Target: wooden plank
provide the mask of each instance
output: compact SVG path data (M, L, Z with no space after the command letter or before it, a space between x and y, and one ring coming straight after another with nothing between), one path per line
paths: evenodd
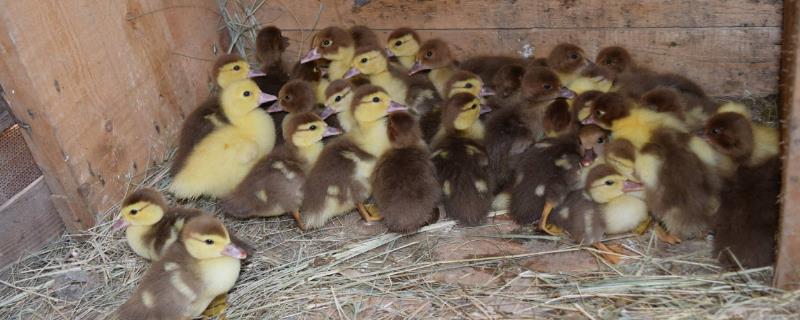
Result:
M777 287L789 290L800 289L800 78L798 64L800 60L800 52L798 44L800 32L800 20L797 15L800 10L800 3L796 0L786 0L784 6L784 39L785 47L783 54L781 74L782 78L782 113L785 117L783 137L785 154L784 161L784 172L781 223L778 238L778 250L775 271L774 283Z
M324 5L317 26L364 24L377 29L391 29L401 25L422 29L516 29L539 28L658 28L781 26L781 1L717 0L677 0L673 1L639 0L537 0L501 1L467 0L402 1L392 0L358 0L354 1L332 0L317 1L267 1L258 12L259 21L280 26L289 29L311 29L316 19L320 3Z
M217 37L216 1L166 0L134 0L130 1L101 1L88 5L76 5L58 1L2 1L0 5L0 53L3 57L0 69L0 82L6 90L13 114L30 126L30 144L53 192L69 206L56 205L71 230L92 226L95 217L118 202L130 182L141 178L143 170L163 160L184 116L207 96L210 70L214 58L213 45Z
M713 96L743 96L751 94L758 96L777 93L777 77L781 38L781 28L768 27L741 29L696 29L650 28L587 30L565 29L495 30L419 30L422 38L440 37L448 41L458 57L481 53L521 54L526 46L532 47L536 56L546 55L553 46L560 42L568 41L581 45L592 58L600 48L610 45L624 45L630 49L638 61L657 70L677 72L685 75L698 82ZM285 33L293 40L288 54L291 62L299 58L300 39L309 32L290 31Z
M13 198L0 205L0 268L15 261L23 255L37 250L60 235L64 231L64 226L50 198L50 192L44 180L41 176Z

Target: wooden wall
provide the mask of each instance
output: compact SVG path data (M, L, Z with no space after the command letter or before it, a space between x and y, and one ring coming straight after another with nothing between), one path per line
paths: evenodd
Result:
M536 56L546 55L555 44L566 41L578 44L593 56L602 46L623 45L631 49L637 59L658 69L683 73L700 82L714 96L767 95L777 93L782 1L772 0L677 0L671 1L649 0L510 0L500 1L466 0L403 1L393 0L267 1L256 13L261 24L274 24L288 31L293 40L294 57L308 47L308 40L299 48L301 35L308 35L313 27L318 29L331 25L363 24L386 33L399 26L409 26L419 30L424 38L441 37L449 41L459 55L474 53L521 53L529 45Z
M209 73L214 57L212 46L217 37L218 16L215 1L167 0L80 0L58 1L54 0L28 1L0 0L0 84L15 116L28 127L26 139L45 176L54 204L69 230L77 230L94 225L97 215L120 201L130 181L140 181L143 170L162 160L173 143L182 118L207 96Z

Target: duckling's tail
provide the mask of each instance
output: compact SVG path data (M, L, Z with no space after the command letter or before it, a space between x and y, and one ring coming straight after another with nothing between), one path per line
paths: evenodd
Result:
M440 144L440 148L436 150L433 161L437 169L438 178L442 185L443 203L446 215L456 220L463 225L472 226L479 225L487 215L491 207L492 197L492 183L488 171L488 160L482 147L467 140L458 139L461 141L446 141Z

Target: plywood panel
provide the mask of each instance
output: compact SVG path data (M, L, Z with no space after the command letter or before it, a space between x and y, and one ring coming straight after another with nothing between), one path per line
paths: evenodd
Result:
M544 29L561 28L638 28L669 27L676 28L699 27L737 27L764 26L781 27L781 1L717 0L679 0L671 1L649 0L529 0L507 1L462 0L405 1L389 0L324 0L320 1L267 1L257 14L260 21L292 29L311 29L314 24L320 3L324 5L317 25L321 27L346 24L364 24L377 29L391 29L402 25L422 29L517 29L540 28Z
M26 253L35 251L45 244L59 236L63 230L64 226L50 198L50 192L43 178L39 178L10 200L0 205L0 268L15 261L19 257Z
M68 225L73 229L92 226L94 217L119 201L128 183L148 167L163 160L183 117L207 96L207 81L214 56L213 49L219 18L215 11L216 1L164 0L130 0L126 1L0 1L0 26L4 39L1 49L5 66L0 71L0 79L14 114L31 128L30 136L34 153L47 174L58 179L62 186L52 191L72 204L67 210L80 217Z

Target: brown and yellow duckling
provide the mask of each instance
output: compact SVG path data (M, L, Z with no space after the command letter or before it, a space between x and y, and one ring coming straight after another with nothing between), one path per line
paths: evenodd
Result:
M385 51L377 46L367 46L365 47L360 47L356 50L351 69L345 74L344 78L350 78L361 74L366 76L369 80L371 84L381 87L388 93L393 101L404 104L408 104L410 79L407 73L389 64Z
M222 205L222 211L226 214L240 218L277 216L289 212L295 214L299 209L302 199L302 188L307 173L317 160L323 148L322 138L342 133L337 129L327 126L323 120L315 114L310 112L306 112L295 115L287 120L284 130L287 138L286 143L276 148L268 155L257 163L242 182L225 200Z
M353 57L355 53L356 45L351 35L347 30L337 27L328 27L317 32L312 43L312 49L301 59L301 63L307 63L323 58L330 61L327 71L327 78L331 81L343 78L346 73L350 68Z
M444 91L445 85L450 78L457 69L454 58L446 41L436 38L425 41L420 48L413 66L409 71L409 75L413 75L422 71L429 70L428 77L440 96L445 97Z
M278 93L277 102L270 106L267 110L274 119L281 137L278 141L283 141L283 134L286 125L291 118L295 115L314 111L316 106L316 99L313 87L308 82L300 80L291 80L284 85Z
M424 142L417 122L413 116L405 112L395 112L389 115L388 134L392 148L380 157L372 175L372 193L377 207L389 231L403 233L413 232L424 226L433 222L439 217L436 208L441 196L441 188L437 179L435 167L429 158L429 150Z
M556 72L562 84L568 87L572 82L581 77L583 71L593 64L587 57L583 49L571 43L560 43L551 50L547 57L547 66Z
M114 318L127 320L142 319L192 319L200 316L213 300L220 296L224 297L234 285L240 273L241 261L247 257L245 249L233 243L230 233L219 220L208 214L201 213L187 222L181 231L177 242L169 247L161 259L154 263L147 272L136 290L126 302L115 311Z
M411 28L402 27L394 30L387 36L387 54L391 57L396 57L400 65L407 70L410 70L414 64L422 42L421 41L419 35Z
M335 124L345 132L349 132L353 126L354 120L349 110L352 102L353 94L355 92L356 86L348 80L342 79L332 81L326 90L325 95L326 95L325 106L320 116L329 124Z

